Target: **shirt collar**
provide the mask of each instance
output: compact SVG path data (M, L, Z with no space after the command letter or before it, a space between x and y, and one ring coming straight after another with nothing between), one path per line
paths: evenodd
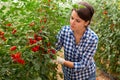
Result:
M83 35L82 39L85 39L89 37L90 36L89 31L89 29L91 28L87 27L84 34ZM73 36L73 31L69 28L71 36L72 34Z
M85 33L83 35L82 39L85 39L89 37L90 36L89 31L89 29L91 28L87 27Z

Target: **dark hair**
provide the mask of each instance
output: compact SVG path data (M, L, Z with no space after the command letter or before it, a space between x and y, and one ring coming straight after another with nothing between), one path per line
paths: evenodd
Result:
M80 18L86 21L91 21L92 17L94 13L94 10L92 6L86 2L79 2L78 4L78 8L74 8L73 10L75 10ZM83 6L84 7L79 7L79 6Z

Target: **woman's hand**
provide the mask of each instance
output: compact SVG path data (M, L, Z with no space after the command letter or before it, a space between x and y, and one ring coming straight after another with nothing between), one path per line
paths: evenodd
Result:
M58 56L57 57L56 61L60 64L64 64L65 60L65 59Z
M73 68L74 67L74 63L70 61L66 61L65 59L58 56L57 55L57 60L56 61L60 64L61 64L70 68Z

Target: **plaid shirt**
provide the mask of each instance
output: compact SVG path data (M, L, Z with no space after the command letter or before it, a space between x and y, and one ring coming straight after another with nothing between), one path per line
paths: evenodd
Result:
M70 28L70 26L64 26L58 34L57 37L58 40L56 44L56 50L60 50L63 46L64 48L64 56L65 60L69 61L74 62L74 68L69 68L63 65L63 69L64 77L65 80L87 80L92 73L96 71L95 63L93 59L93 57L95 53L97 48L98 38L96 34L88 27L85 32L83 36L80 41L80 43L76 45L75 40L75 36L74 38L73 32Z

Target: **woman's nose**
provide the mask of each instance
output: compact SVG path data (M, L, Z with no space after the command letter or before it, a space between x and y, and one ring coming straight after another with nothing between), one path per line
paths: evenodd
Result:
M72 24L75 24L75 20L72 20Z

